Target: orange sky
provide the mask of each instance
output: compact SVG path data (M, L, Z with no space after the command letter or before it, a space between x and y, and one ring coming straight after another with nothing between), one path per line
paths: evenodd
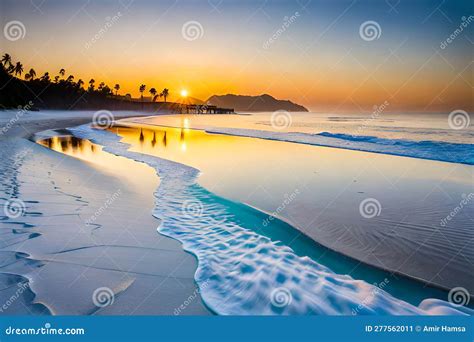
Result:
M9 52L15 61L20 60L28 71L31 66L40 74L49 71L54 77L62 67L76 79L103 81L111 87L116 83L121 84L120 94L139 95L138 88L143 82L149 88L170 89L170 100L175 99L181 89L188 89L189 96L205 100L213 94L234 93L252 95L267 93L281 99L288 99L316 111L368 111L387 100L391 111L450 111L454 109L472 110L472 62L466 51L466 41L463 37L443 51L438 45L453 30L453 24L444 22L441 16L432 17L423 28L417 16L401 26L396 21L409 19L387 13L383 6L368 18L377 18L382 28L380 39L369 41L362 40L358 28L367 16L363 12L343 4L336 8L323 7L328 13L323 16L317 2L314 8L301 13L278 38L265 49L264 45L288 17L302 9L290 6L257 10L245 6L221 7L219 13L203 6L196 9L188 5L181 7L138 3L125 8L118 2L112 6L92 5L83 8L69 4L43 6L41 16L25 4L5 8L5 20L20 19L25 25L27 34L24 39L12 42L2 38L2 52ZM183 24L196 19L202 27L201 37L191 41L183 38ZM420 8L420 18L429 11ZM110 19L120 13L117 20ZM103 30L107 22L112 24Z

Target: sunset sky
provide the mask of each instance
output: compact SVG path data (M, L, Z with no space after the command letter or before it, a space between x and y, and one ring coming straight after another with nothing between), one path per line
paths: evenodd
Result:
M48 70L53 77L63 68L77 79L103 81L112 87L116 82L121 85L120 93L137 96L140 83L159 89L170 88L172 101L185 88L192 97L206 100L210 95L232 93L254 95L265 93L302 104L315 111L346 111L359 112L388 101L392 111L451 111L455 109L473 110L472 92L473 78L472 57L474 38L474 19L443 49L441 45L473 12L469 1L338 1L167 1L122 0L113 1L0 0L2 26L16 19L25 25L24 39L10 41L1 36L1 52L11 54L14 61L22 61L26 71L33 67L39 76ZM367 21L375 21L380 27L380 36L373 40L363 40L360 34L360 25ZM197 40L183 34L183 25L191 21L199 22ZM272 42L268 41L287 20L289 24Z

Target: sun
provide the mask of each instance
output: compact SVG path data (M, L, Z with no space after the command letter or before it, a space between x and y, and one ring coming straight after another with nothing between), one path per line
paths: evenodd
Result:
M188 95L188 91L186 89L182 89L180 93L182 97L187 97Z

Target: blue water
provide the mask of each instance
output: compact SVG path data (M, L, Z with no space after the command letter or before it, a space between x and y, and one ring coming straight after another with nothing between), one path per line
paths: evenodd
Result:
M370 136L359 136L337 133L333 133L323 132L315 134L305 133L289 133L231 128L210 128L205 131L212 133L225 134L281 141L340 148L352 150L401 156L455 163L474 165L474 144L453 143L437 141L415 141L399 139L389 139Z
M181 164L156 157L128 151L129 146L120 142L120 138L110 132L92 129L88 126L81 126L71 130L79 137L91 140L103 146L106 151L145 163L156 169L161 181L155 194L156 204L153 215L162 221L158 231L181 242L184 249L194 254L198 260L198 267L195 276L203 300L210 309L219 314L442 314L472 313L470 309L457 307L440 299L425 299L419 303L425 296L443 298L443 292L422 286L411 280L389 277L388 273L363 266L351 273L353 277L344 274L358 266L356 261L330 251L310 240L299 239L297 244L291 242L297 232L285 223L275 218L267 227L261 229L262 213L242 204L230 202L211 193L195 183L200 170Z

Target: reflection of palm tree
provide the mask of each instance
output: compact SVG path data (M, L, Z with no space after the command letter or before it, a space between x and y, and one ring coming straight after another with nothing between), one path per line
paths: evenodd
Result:
M166 88L164 88L161 94L162 97L163 95L164 101L165 103L166 101L166 100L169 95L169 90Z
M163 144L165 148L167 145L167 134L165 130L163 138Z
M23 65L19 62L17 62L13 69L13 73L14 71L15 75L20 75L20 77L23 71Z
M154 130L153 133L153 137L151 143L153 148L155 146L156 142L156 134Z
M140 134L139 139L142 144L144 140L144 138L143 129L140 129Z

